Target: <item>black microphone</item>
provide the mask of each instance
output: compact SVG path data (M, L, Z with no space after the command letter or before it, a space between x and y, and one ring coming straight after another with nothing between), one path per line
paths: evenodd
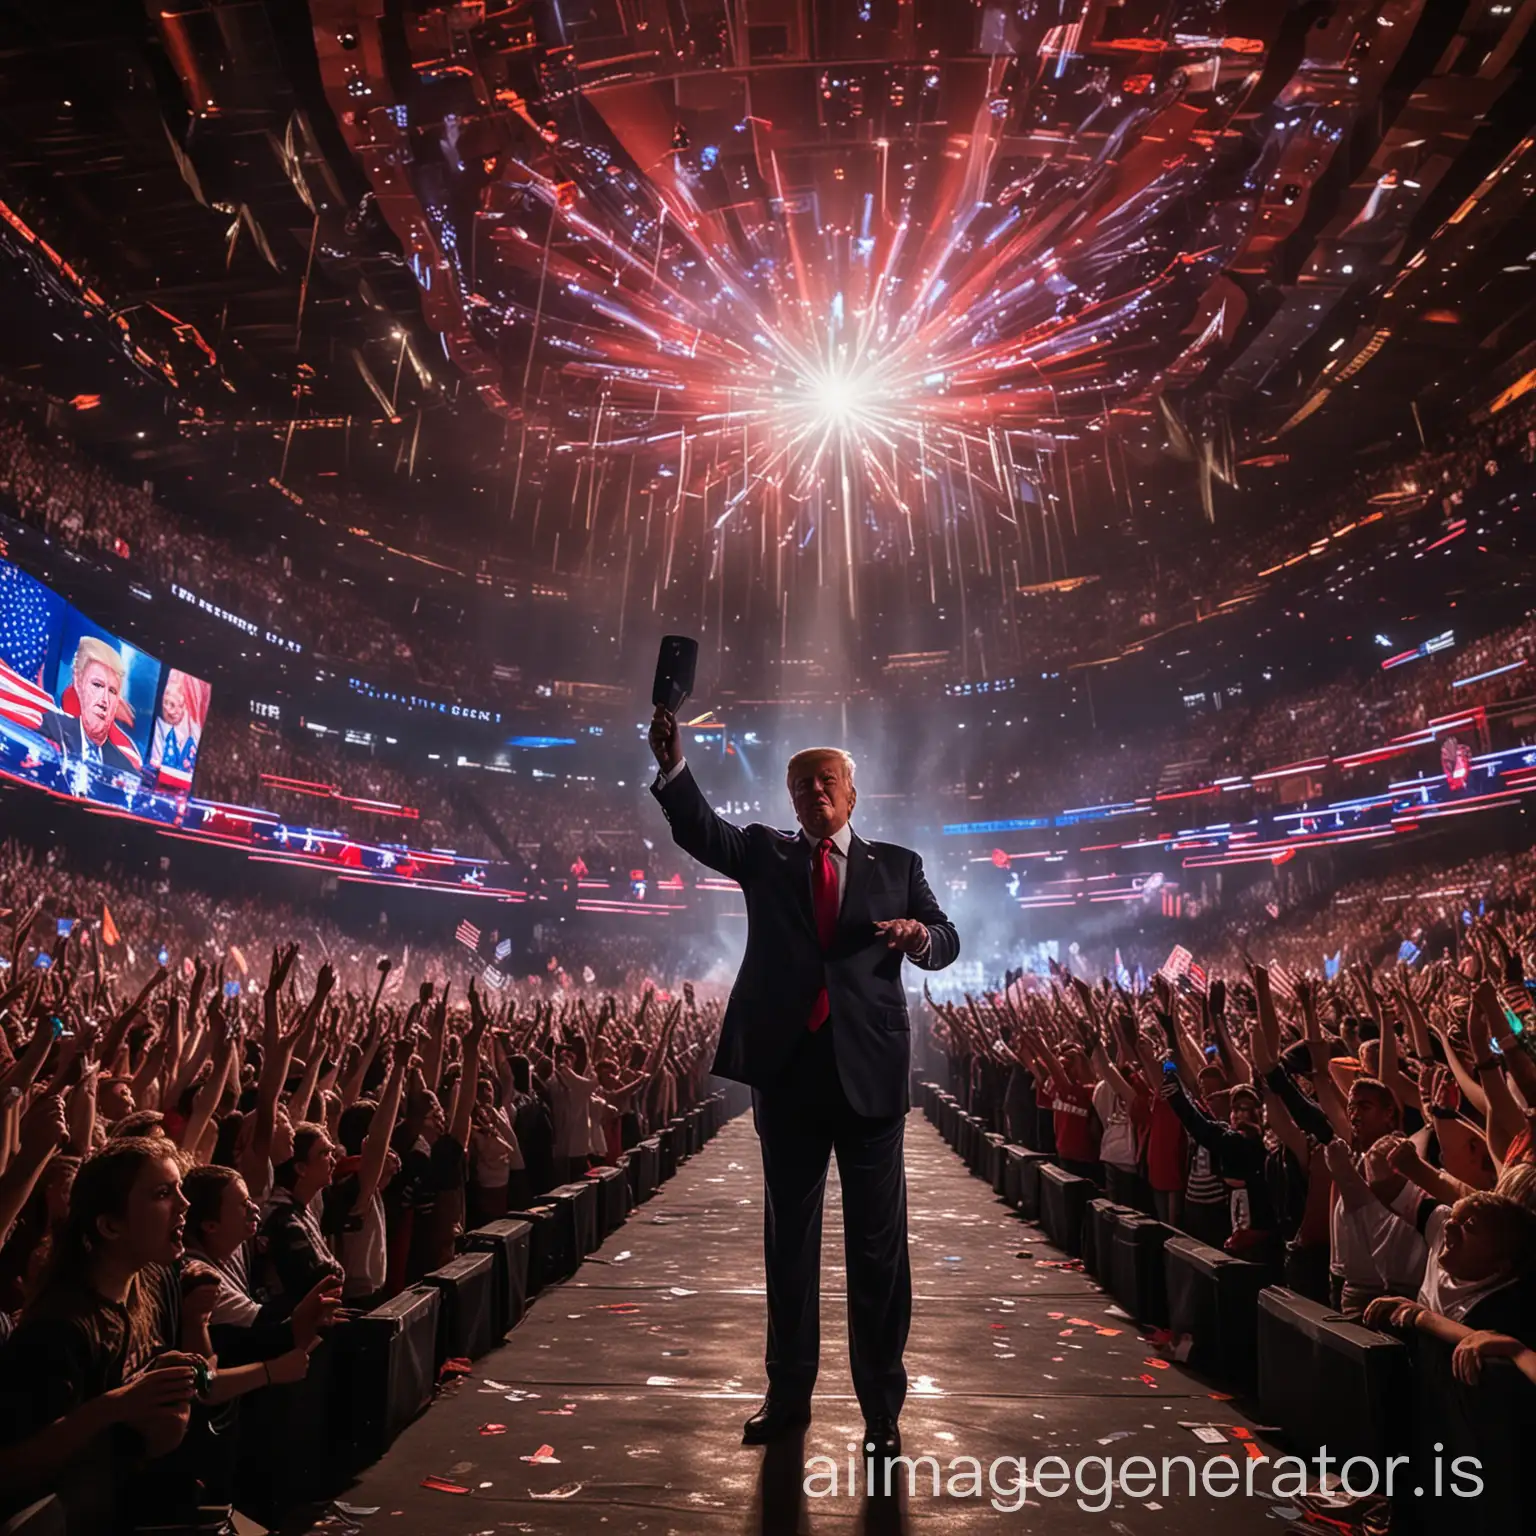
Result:
M661 640L653 686L652 706L664 708L674 716L693 691L698 655L698 641L685 636L669 635Z

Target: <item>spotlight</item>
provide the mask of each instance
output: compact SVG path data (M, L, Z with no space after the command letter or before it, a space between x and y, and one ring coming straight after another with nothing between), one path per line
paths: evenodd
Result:
M824 374L812 381L811 397L820 415L831 424L841 425L845 423L855 411L859 394L854 382L848 375L835 371Z

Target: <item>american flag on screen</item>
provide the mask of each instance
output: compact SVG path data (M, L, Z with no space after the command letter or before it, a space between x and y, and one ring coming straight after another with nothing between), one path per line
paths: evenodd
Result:
M473 924L465 920L458 925L455 936L457 941L472 952L477 950L481 938L480 930Z
M57 712L55 701L39 683L48 654L52 614L49 590L15 566L0 566L0 716L36 731L40 728L45 714Z

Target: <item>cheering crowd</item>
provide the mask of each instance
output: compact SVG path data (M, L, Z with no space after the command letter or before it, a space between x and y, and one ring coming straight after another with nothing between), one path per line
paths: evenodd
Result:
M453 955L417 955L408 977L384 958L325 954L325 936L309 923L225 907L199 937L170 931L151 894L83 880L7 846L0 892L0 1322L0 1499L8 1510L50 1491L64 1495L72 1531L226 1531L239 1472L261 1448L241 1443L237 1400L302 1378L316 1341L345 1314L367 1311L453 1258L461 1235L607 1163L704 1097L720 1004L686 982L675 994L650 984L605 993L561 975L488 989L444 979ZM322 956L302 954L295 935L315 933Z
M291 823L341 830L358 839L408 842L412 848L450 849L462 856L504 860L503 838L528 871L561 878L576 864L605 875L647 865L641 798L632 780L625 792L592 776L555 778L408 767L311 739L294 740L260 724L222 719L215 713L199 750L196 792L203 799L274 810ZM398 818L340 797L407 809L416 814ZM501 836L492 837L480 813L488 813ZM278 779L298 781L303 787L284 787Z
M1536 926L1484 917L1467 932L1459 961L1440 957L1415 970L1354 965L1325 980L1299 969L1245 962L1224 977L1172 962L1137 994L1107 978L1095 984L1058 968L1049 984L932 1005L930 1038L947 1060L950 1090L993 1128L1096 1183L1113 1199L1264 1268L1270 1279L1377 1329L1422 1332L1453 1345L1457 1377L1474 1385L1486 1360L1506 1357L1536 1383L1536 1060L1530 1049L1536 1015L1526 983Z

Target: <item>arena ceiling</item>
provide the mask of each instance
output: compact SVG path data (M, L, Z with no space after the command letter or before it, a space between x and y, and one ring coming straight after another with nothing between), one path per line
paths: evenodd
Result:
M219 458L232 438L257 443L284 484L353 469L364 443L405 483L454 489L448 519L492 543L622 572L634 601L799 615L832 601L855 617L885 602L888 581L928 604L1091 574L1108 553L1259 513L1244 495L1276 466L1390 441L1411 418L1480 410L1533 367L1530 41L1536 1L986 0L556 0L508 4L343 0L147 4L25 0L8 11L0 78L6 242L104 326L127 365L177 402L145 454Z

